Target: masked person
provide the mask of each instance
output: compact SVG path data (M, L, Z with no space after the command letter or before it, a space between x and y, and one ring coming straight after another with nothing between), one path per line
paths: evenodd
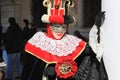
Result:
M41 31L37 32L31 39L30 38L26 44L25 49L26 52L34 56L34 61L35 62L31 63L29 61L27 65L23 67L23 72L21 80L94 80L100 80L100 76L98 70L97 64L99 64L92 49L88 46L86 42L74 36L65 33L69 32L68 31L68 24L72 23L74 22L74 18L66 12L70 11L68 9L73 6L73 2L70 0L63 0L65 1L59 0L53 0L54 4L49 0L44 0L43 5L47 7L48 7L48 14L44 14L42 17L42 21L45 23L47 23L46 27L47 29L47 33L39 32ZM51 6L54 5L53 7Z

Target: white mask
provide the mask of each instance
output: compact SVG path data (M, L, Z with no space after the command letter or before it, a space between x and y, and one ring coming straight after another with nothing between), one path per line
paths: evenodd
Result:
M51 28L53 36L57 39L61 39L66 32L67 30L67 25L63 24L51 24Z

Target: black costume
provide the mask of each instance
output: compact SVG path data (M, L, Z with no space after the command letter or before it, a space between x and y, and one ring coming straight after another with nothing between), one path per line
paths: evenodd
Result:
M28 56L31 56L31 59L29 59L23 68L22 80L107 80L107 76L105 71L104 68L103 64L100 63L96 58L96 56L88 44L81 39L78 38L74 36L66 34L66 33L68 29L68 25L65 24L71 24L74 20L72 16L68 15L68 11L69 7L72 7L73 5L73 4L72 0L65 0L63 3L62 0L54 0L53 8L52 6L52 2L48 0L44 0L43 5L47 7L48 7L48 14L43 15L42 17L42 21L46 23L48 23L46 27L47 29L47 33L39 32L38 32L30 39L28 41L25 47L26 54L28 54ZM62 34L61 38L58 39L58 38ZM63 25L65 27L64 29L63 29ZM61 27L63 30L63 31L61 31ZM66 32L64 32L65 29L66 29ZM31 62L31 60L33 61L35 62ZM65 9L63 8L67 8L68 9ZM56 36L57 34L57 38Z
M56 74L55 68L56 62L55 63L51 61L49 61L53 58L51 56L51 59L49 59L49 56L45 54L43 50L43 52L38 52L37 50L38 48L32 44L32 46L30 42L30 45L28 41L26 48L26 51L30 53L31 54L26 54L28 55L30 59L28 59L27 64L25 64L23 72L23 75L22 80L34 80L34 79L38 80L42 80L43 76L43 75L48 76L48 80L55 80L56 78L56 76L58 79L59 80L107 80L107 76L105 71L104 69L104 65L102 63L98 62L98 59L97 61L96 56L92 50L89 46L84 44L84 47L82 47L82 49L79 54L79 52L76 53L78 54L74 56L75 59L74 60L77 64L78 70L77 68L77 72L74 73L74 75L69 77L65 79L63 78L58 78ZM35 34L39 34L38 33L44 34L45 33L39 32ZM81 43L78 47L83 46L82 44ZM46 68L46 66L48 63L49 65ZM42 56L38 55L40 54L44 56ZM48 57L48 61L44 59L47 59ZM33 54L35 57L32 56ZM74 52L77 50L73 51ZM45 57L47 58L42 58ZM34 52L35 50L35 54ZM71 53L70 55L72 55ZM32 64L31 62L32 60ZM31 48L33 49L30 49ZM30 57L31 56L31 59Z

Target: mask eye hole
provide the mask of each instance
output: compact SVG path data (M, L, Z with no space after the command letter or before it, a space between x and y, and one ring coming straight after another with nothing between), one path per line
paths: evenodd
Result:
M67 26L64 24L51 24L51 29L55 32L62 32L62 33L66 32Z
M58 27L64 28L68 27L64 24L50 24L52 28L53 27L57 27L60 28Z

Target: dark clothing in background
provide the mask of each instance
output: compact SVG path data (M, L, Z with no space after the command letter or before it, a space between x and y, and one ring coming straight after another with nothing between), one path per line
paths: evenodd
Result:
M31 25L28 24L30 24L28 19L23 19L23 22L25 25L23 29L23 34L24 46L25 44L36 32L36 28L35 28ZM28 27L30 26L31 28Z
M1 38L0 45L0 62L3 62L2 53L2 43L3 37L2 30L2 26L0 24L0 34Z
M21 56L21 61L22 65L26 64L28 59L29 60L31 61L31 63L35 60L30 59L28 55L28 54L25 53L24 48L24 47L26 43L36 32L37 31L36 28L32 28L24 27L23 32L23 38L24 42L22 43L24 44L23 49ZM32 55L31 57L33 57ZM30 67L30 66L29 65L29 67Z
M23 44L23 40L22 31L18 24L17 23L13 23L15 24L11 24L8 28L5 36L5 46L7 53L15 53L23 51L22 50Z
M28 27L24 27L23 32L23 38L25 43L29 38L30 37L29 34L30 36L29 31L30 29Z
M75 36L85 41L85 42L89 42L88 41L84 36L80 34L80 32L76 30L74 33Z
M23 19L23 23L25 24L22 32L23 34L23 48L21 56L21 59L20 57L22 65L26 64L26 63L29 58L29 56L25 53L24 48L24 47L26 43L36 32L37 31L36 28L32 28L34 27L30 28L29 27L29 26L32 27L29 25L29 20L25 19ZM31 64L32 62L34 60L31 60ZM29 65L29 67L30 67L30 66Z
M27 41L36 33L36 28L32 28L24 27L23 32L23 37L25 44L26 42Z
M16 66L15 66L17 70L18 76L19 78L21 76L22 68L22 66L20 60L20 56L23 49L23 39L22 30L18 24L17 25L16 21L14 17L11 17L8 19L9 25L5 35L5 48L7 52L7 68L6 75L6 79L11 80L13 79L13 67L14 63Z

